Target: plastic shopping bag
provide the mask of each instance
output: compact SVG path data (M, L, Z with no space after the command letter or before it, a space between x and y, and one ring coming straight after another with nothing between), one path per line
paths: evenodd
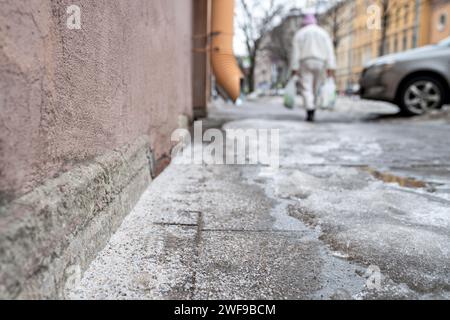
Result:
M329 77L330 78L327 78L321 89L320 96L321 104L321 108L326 109L331 109L335 107L336 101L336 85L333 78Z
M295 105L296 96L297 92L297 87L296 85L297 81L297 77L292 77L289 81L285 88L284 97L284 106L289 109L293 109Z

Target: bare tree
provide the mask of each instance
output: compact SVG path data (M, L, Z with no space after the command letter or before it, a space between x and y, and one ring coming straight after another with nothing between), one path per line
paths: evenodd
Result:
M256 62L256 57L258 52L261 48L262 41L264 37L273 27L274 21L283 13L283 5L279 4L275 4L275 0L271 0L268 6L266 7L262 5L263 1L258 1L240 0L241 7L244 15L243 19L239 22L239 26L242 30L245 37L245 42L249 58L249 64L248 83L250 92L253 92L255 88L254 77Z
M295 34L298 30L300 26L301 20L301 12L293 12L285 17L281 23L270 31L268 35L270 37L270 41L267 42L262 49L270 52L271 56L280 61L285 65L289 66L291 61L292 45L293 39Z
M273 29L270 33L270 41L260 49L270 52L271 56L280 60L287 64L289 63L290 57L290 49L292 46L286 34L286 31L283 24L281 24Z

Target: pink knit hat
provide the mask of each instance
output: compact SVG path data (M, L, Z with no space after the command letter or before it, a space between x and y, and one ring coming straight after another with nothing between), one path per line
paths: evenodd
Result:
M307 26L317 24L317 20L314 14L306 14L303 18L302 24L303 26Z

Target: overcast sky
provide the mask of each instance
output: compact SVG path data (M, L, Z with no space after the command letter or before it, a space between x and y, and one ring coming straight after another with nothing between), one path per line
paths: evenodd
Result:
M240 5L241 0L236 0L235 25L235 29L234 50L236 55L246 55L247 51L245 45L245 38L242 31L239 27L239 23L244 17L242 10L241 3ZM292 8L304 8L310 7L314 0L275 0L275 4L283 4L287 11ZM269 0L247 0L250 6L254 6L255 11L254 11L256 15L262 15L263 10L259 7L265 8L269 7ZM260 10L258 12L258 7Z

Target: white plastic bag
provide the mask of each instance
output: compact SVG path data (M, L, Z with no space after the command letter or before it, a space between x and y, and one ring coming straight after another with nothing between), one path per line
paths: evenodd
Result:
M296 86L297 81L297 77L295 75L293 78L292 76L285 88L284 97L284 106L289 109L293 109L295 105L296 98L297 92L297 84Z
M320 91L320 107L324 109L331 109L335 107L336 101L336 85L334 79L330 77L328 77L322 87Z

